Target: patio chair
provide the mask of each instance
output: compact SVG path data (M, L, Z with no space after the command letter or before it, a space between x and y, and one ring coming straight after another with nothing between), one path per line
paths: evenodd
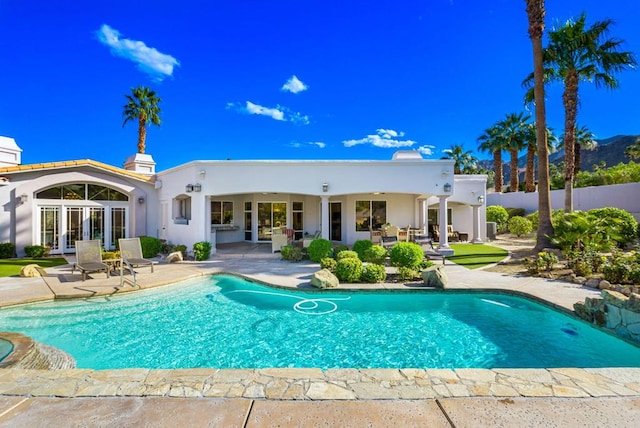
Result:
M152 274L154 271L154 264L151 260L143 258L143 255L139 238L120 238L118 242L120 253L123 261L123 265L132 270L131 268L139 267L150 266Z
M110 267L106 264L102 262L102 255L101 240L82 240L80 241L75 241L76 255L76 263L73 269L78 268L82 274L82 281L85 281L88 273L101 272L105 272L108 279L110 276Z
M398 241L398 237L396 236L383 236L381 237L382 241L381 244L385 249L389 249L395 245Z
M275 253L276 251L280 251L283 246L290 245L292 241L294 233L293 229L278 228L274 228L271 238L272 244L272 253Z
M321 230L317 230L314 235L305 236L301 239L303 248L308 248L311 243L314 240L320 238L321 234Z

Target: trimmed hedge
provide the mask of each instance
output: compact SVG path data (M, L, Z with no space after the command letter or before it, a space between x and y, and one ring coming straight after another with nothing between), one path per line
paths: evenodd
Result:
M153 258L157 256L161 252L163 244L161 240L157 238L148 236L139 237L143 255L144 258Z
M404 267L414 270L418 269L424 258L424 251L420 245L409 242L399 242L392 247L389 252L390 256L391 266Z
M357 258L344 258L336 262L337 264L334 273L340 281L351 282L351 283L360 281L363 271L363 265L362 261Z
M0 259L12 258L15 257L16 253L16 249L15 245L9 242L5 242L7 243L0 243Z
M365 251L364 261L367 262L376 264L381 265L385 265L385 260L387 256L387 250L383 247L379 245L374 245Z
M386 278L386 274L385 267L381 265L377 264L367 264L364 268L362 275L362 281L369 283L376 283L383 282Z
M24 247L24 250L27 257L38 258L44 257L47 251L47 248L43 246L39 245L29 245Z
M357 240L353 245L353 249L357 254L358 258L363 261L365 260L365 254L367 249L372 248L373 244L371 240Z

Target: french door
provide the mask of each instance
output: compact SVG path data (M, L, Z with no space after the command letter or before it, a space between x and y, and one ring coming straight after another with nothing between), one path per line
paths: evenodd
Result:
M330 202L330 236L332 241L342 241L342 206L341 202Z
M287 202L258 202L258 241L270 241L273 227L285 227L287 224L286 220L287 216Z

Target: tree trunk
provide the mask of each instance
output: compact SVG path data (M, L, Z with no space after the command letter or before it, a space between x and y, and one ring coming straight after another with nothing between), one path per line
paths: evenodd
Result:
M141 116L139 120L138 139L138 153L144 154L145 152L146 129L146 120L142 117Z
M532 42L534 69L534 91L535 105L536 137L538 157L538 221L537 238L535 250L540 251L551 246L550 237L554 232L551 216L548 151L546 125L546 113L544 92L544 79L542 37L544 26L544 19L545 15L544 0L525 0L527 5L527 12L529 24L529 34Z
M525 176L525 192L534 192L535 190L534 170L535 166L535 152L536 148L534 147L528 146L527 151L526 169Z
M502 154L501 150L493 152L494 160L495 181L494 188L495 192L500 193L502 192L503 182L503 167Z
M518 161L518 151L511 149L510 152L510 171L511 175L510 182L510 192L517 192L519 184Z
M576 141L574 141L574 178L581 170L581 148L582 150L581 144Z
M574 173L575 151L575 128L577 113L578 79L576 70L570 70L565 79L565 89L563 95L563 103L565 111L564 145L565 153L565 174L564 178L565 184L564 208L566 213L573 212L573 185Z

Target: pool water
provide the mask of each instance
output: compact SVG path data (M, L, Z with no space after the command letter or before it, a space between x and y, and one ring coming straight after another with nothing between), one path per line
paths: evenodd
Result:
M128 368L193 368L202 367L235 368L296 367L343 368L500 368L603 367L640 366L640 349L577 320L526 299L499 294L391 292L306 292L265 287L230 275L218 275L167 287L107 298L52 302L0 309L0 330L20 332L40 342L60 348L75 357L79 368L107 369Z
M10 354L13 350L13 344L10 342L6 340L2 339L0 339L0 362Z

